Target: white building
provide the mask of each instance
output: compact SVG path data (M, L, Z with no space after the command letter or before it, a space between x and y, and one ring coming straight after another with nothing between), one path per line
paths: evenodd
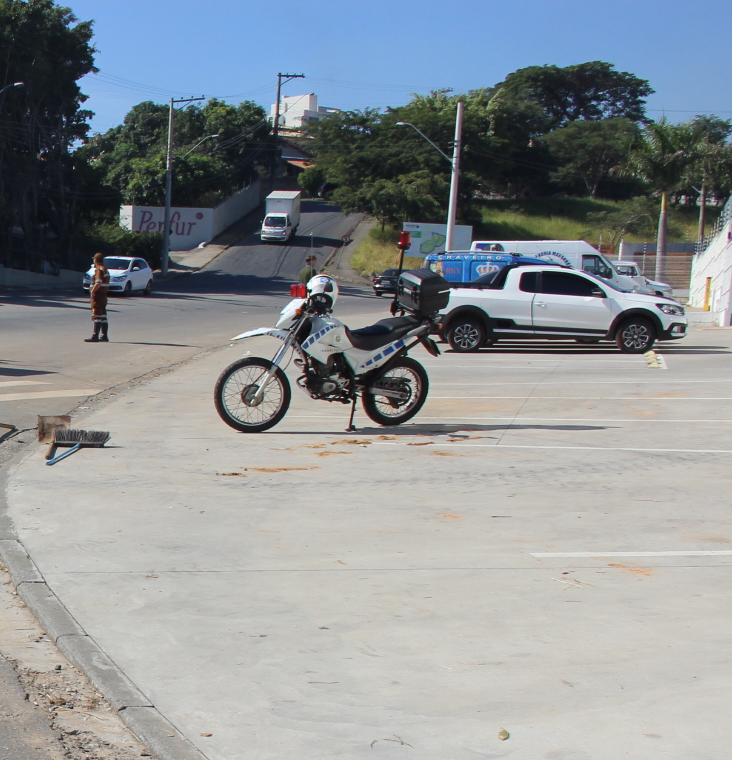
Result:
M318 106L316 94L310 93L302 95L283 97L280 102L279 117L280 128L300 129L312 121L318 121L330 114L336 113L340 110ZM276 104L272 104L270 111L270 120L274 123L276 111Z
M731 326L732 322L732 198L729 199L711 233L705 237L705 247L694 257L692 265L689 304L695 307L708 309L715 323L721 327Z

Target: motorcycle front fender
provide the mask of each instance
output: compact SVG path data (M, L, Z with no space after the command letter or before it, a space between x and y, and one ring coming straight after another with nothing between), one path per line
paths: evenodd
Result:
M231 340L238 340L265 335L270 335L283 341L284 342L287 338L289 334L289 331L282 330L275 328L266 328L258 328L244 332L230 339Z

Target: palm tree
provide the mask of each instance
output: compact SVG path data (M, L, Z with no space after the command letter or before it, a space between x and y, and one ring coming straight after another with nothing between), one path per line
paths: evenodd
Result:
M664 273L666 247L668 194L681 184L689 167L697 160L705 135L702 125L692 122L684 124L670 124L665 117L657 122L651 122L645 126L638 140L631 149L621 169L622 173L635 177L650 186L650 188L661 195L661 208L658 225L656 255L655 280L662 280Z

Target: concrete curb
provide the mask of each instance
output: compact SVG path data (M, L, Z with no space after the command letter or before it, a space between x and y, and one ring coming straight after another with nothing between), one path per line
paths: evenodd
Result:
M0 512L5 528L5 536L0 541L0 558L6 567L19 596L39 621L40 625L62 653L81 671L109 702L129 728L159 760L209 760L189 740L168 721L88 634L83 629L48 586L39 570L17 537L7 537L12 528L7 512L7 490L14 463L30 455L23 451L15 461L10 463L0 477Z

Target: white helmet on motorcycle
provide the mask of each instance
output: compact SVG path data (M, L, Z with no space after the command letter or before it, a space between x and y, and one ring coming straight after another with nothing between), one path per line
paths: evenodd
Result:
M337 300L339 291L336 281L332 277L325 275L315 275L307 284L307 292L314 302L321 304L327 309L332 310Z

